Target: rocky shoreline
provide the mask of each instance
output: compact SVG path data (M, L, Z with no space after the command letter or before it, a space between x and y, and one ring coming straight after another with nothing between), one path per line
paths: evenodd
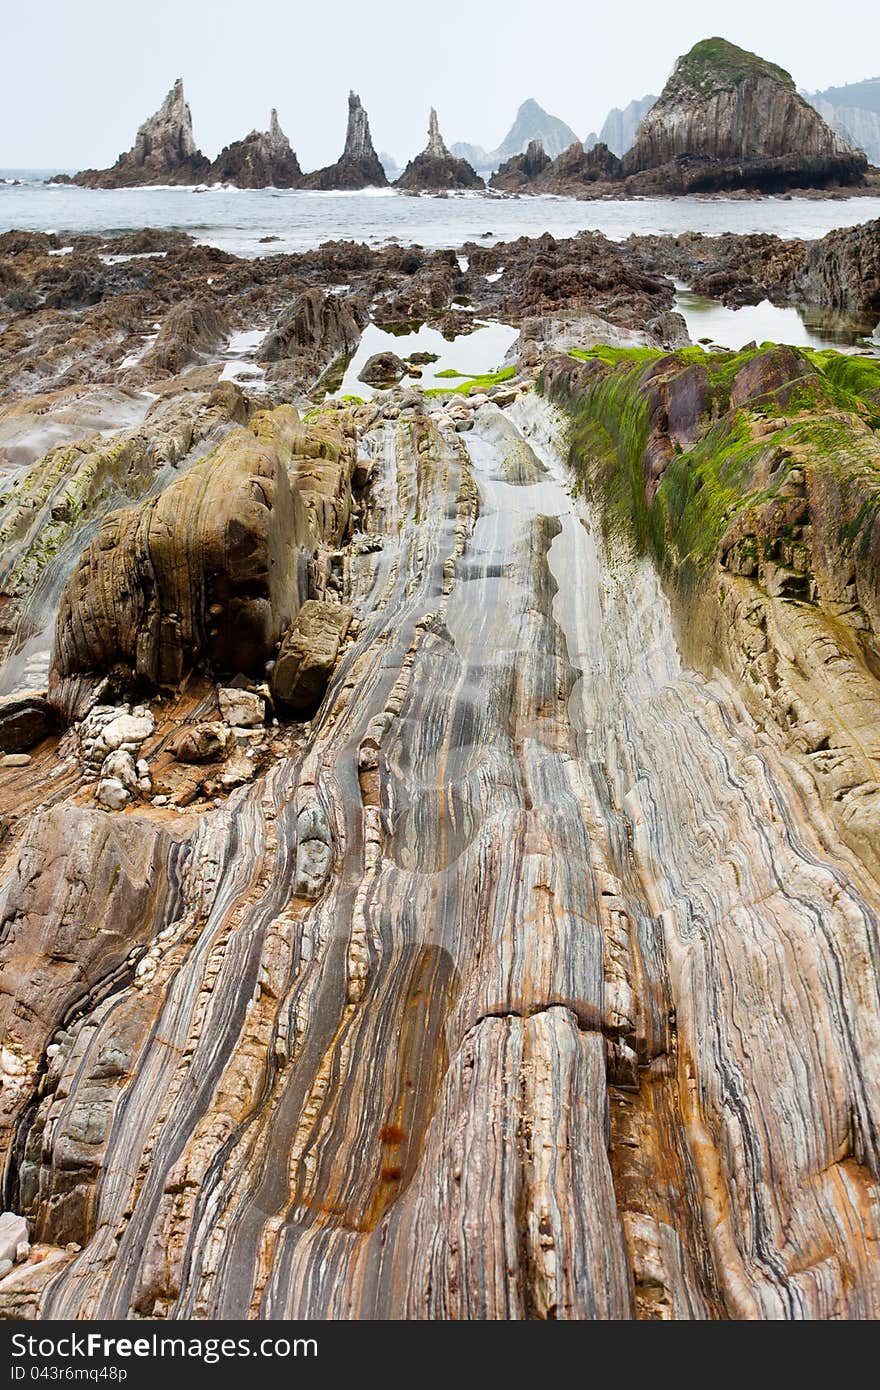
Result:
M880 222L804 242L760 235L539 238L445 250L328 241L313 251L247 260L156 229L109 236L0 235L0 957L2 1317L865 1318L878 1316L879 1101L875 947L880 927L880 443L880 366L875 358L754 345L738 353L693 347L675 305L677 280L731 303L811 304L880 319ZM429 352L364 363L369 399L340 396L341 374L372 330L430 325L454 349L487 322L517 330L507 360L423 383ZM373 150L366 115L353 93L344 163L354 179ZM434 118L412 184L447 178L454 164ZM233 156L253 170L269 155L259 135Z

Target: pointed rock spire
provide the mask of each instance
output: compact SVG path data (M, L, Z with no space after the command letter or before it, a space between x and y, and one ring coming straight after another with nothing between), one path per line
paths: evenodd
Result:
M446 146L441 134L436 110L431 107L428 130L428 143L422 152L409 162L395 186L410 192L425 191L441 191L449 189L481 188L485 185L468 160L454 157Z
M177 78L158 110L139 127L133 148L120 156L115 165L109 170L88 170L76 175L72 181L85 186L106 188L168 183L189 184L201 182L208 174L210 163L197 147L193 133L191 111L185 99L182 78Z
M303 182L304 187L316 189L357 189L374 186L385 187L388 182L384 169L377 156L372 141L368 117L358 95L351 90L348 100L348 119L345 146L342 156L335 164L316 171L306 176Z
M429 121L428 136L428 142L424 154L432 158L445 159L450 158L450 153L444 142L439 129L439 124L436 110L431 108Z
M371 137L368 116L357 94L350 90L348 101L349 109L347 132L343 159L357 161L376 157Z
M271 187L286 188L299 186L302 178L302 172L296 155L278 120L277 111L272 108L268 132L252 131L243 139L224 148L211 167L210 179L215 182L230 183L243 188Z

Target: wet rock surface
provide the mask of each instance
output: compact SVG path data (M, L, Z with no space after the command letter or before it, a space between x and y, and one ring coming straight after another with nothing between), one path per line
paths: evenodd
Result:
M0 265L26 302L9 312L0 354L0 447L13 479L0 497L0 615L11 723L22 714L29 748L0 755L0 1141L16 1250L0 1261L0 1314L13 1317L864 1318L878 1316L876 938L880 916L876 485L879 385L870 361L782 349L727 354L682 347L672 277L795 298L813 251L822 294L870 295L870 232L855 251L762 238L545 238L449 251L330 243L314 252L250 262L195 246L179 232L78 239L69 257L45 234L0 237ZM505 372L453 379L444 395L399 384L366 401L326 399L314 379L354 348L367 318L396 325L410 312L438 327L482 316L520 328ZM225 340L244 334L260 361L251 378L226 379Z

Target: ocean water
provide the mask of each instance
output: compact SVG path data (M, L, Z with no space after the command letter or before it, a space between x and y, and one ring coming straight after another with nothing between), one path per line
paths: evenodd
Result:
M873 319L798 306L776 306L766 299L756 305L728 308L717 300L694 293L679 285L675 306L685 319L690 336L695 343L703 340L718 346L738 350L750 343L776 342L798 347L836 350L880 357L880 335Z
M0 229L109 234L150 226L182 229L201 241L248 257L309 249L329 239L352 239L378 246L395 240L431 248L455 247L470 239L491 244L546 232L562 237L593 228L618 241L633 233L674 235L688 230L714 234L725 232L769 232L784 237L819 238L830 230L880 217L880 198L791 199L681 198L622 201L470 194L447 196L406 196L390 189L355 193L330 193L290 190L240 190L228 187L87 190L43 183L49 171L0 171Z

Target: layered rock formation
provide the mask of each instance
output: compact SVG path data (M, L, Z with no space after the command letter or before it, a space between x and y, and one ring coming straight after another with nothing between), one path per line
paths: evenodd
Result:
M577 415L574 447L595 496L603 498L608 530L627 529L653 556L675 587L683 612L683 643L689 659L708 671L717 659L736 681L755 716L775 727L778 740L801 753L841 837L880 879L880 692L877 657L880 634L880 588L875 560L880 544L879 365L851 361L832 353L812 359L787 347L706 357L701 352L636 361L625 353L587 355L583 366L561 361L548 367L549 390Z
M276 109L271 110L269 130L264 132L254 130L243 139L224 148L211 167L210 178L212 182L228 182L242 188L261 188L266 187L289 188L298 186L303 175L300 165L287 137L279 125Z
M639 175L634 190L683 192L742 187L774 192L789 187L821 186L859 182L866 170L868 161L825 123L815 110L798 94L789 73L719 37L702 41L679 60L660 97L643 119L623 164L626 175Z
M302 182L303 188L324 190L345 189L354 190L369 187L385 187L388 183L385 171L373 147L367 114L355 92L350 92L348 102L348 121L345 145L340 159L334 164L305 175Z
M802 301L840 309L875 315L880 319L880 219L860 226L834 231L806 248L802 270L794 278L792 294Z
M372 544L346 551L338 595L358 616L317 713L250 783L200 804L100 813L76 803L39 810L9 864L2 928L7 1193L36 1244L0 1281L0 1310L5 1316L185 1318L696 1319L873 1318L878 1316L878 1009L874 960L880 885L841 825L858 801L836 732L868 709L858 654L819 610L847 599L820 565L840 510L824 525L821 476L858 482L858 469L818 464L815 491L790 425L823 423L867 458L877 443L866 405L841 382L829 413L815 394L806 410L792 358L637 355L619 370L610 354L548 371L546 384L574 415L575 464L591 493L573 496L556 415L530 392L506 415L484 399L459 433L449 407L358 413L372 475L362 518ZM669 518L669 584L697 543L728 603L756 602L747 679L705 678L680 658L675 617L649 558L601 543L618 482L636 482L618 514ZM838 643L817 683L789 643L813 620ZM823 587L819 599L758 593L778 569L808 573ZM725 469L717 432L746 423L754 445L744 470ZM647 443L668 461L649 504L642 461ZM876 603L876 584L855 543L859 605ZM850 802L836 814L813 779L828 776ZM753 718L750 678L777 696ZM202 714L188 746L212 754ZM833 722L811 755L812 718ZM826 677L844 682L849 703L823 689ZM745 634L749 613L732 608L729 627Z
M191 112L184 96L182 79L178 78L158 111L139 128L133 149L120 155L113 168L102 170L85 170L75 175L71 181L83 187L96 188L118 188L139 185L162 184L191 184L203 182L210 174L210 162L197 147L193 134Z
M312 385L324 371L340 358L351 355L356 349L361 336L362 326L358 317L360 306L316 288L305 291L287 308L282 311L259 349L258 360L268 364L270 377L306 388Z
M409 191L431 191L484 188L484 183L470 164L464 159L454 157L447 148L441 135L436 111L432 108L430 114L427 145L423 151L408 163L403 173L396 182L396 187Z

